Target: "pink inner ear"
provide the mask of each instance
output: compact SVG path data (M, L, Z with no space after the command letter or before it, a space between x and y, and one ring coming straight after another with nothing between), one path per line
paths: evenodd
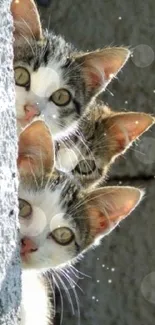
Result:
M17 164L18 168L20 171L20 173L24 172L24 174L30 173L31 174L37 172L38 165L37 164L34 160L29 157L25 157L24 155L20 155L17 160Z
M94 93L97 93L104 89L111 80L119 71L125 63L129 56L130 51L129 53L128 49L120 47L114 47L110 48L106 48L102 50L99 50L80 55L76 57L77 62L81 64L81 69L83 69L85 80L88 85L88 87L91 86L94 88Z
M119 60L117 60L110 62L107 61L109 60L105 61L104 66L103 64L102 70L104 67L105 78L107 81L113 79L111 78L115 78L114 77L119 70L121 66L121 63L123 63Z
M54 166L54 146L50 132L48 128L43 121L37 120L32 123L20 134L19 141L18 167L24 170L25 168L25 172L28 172L33 169L35 173L36 172L41 172L44 170L45 172L49 171L53 171L52 170Z
M115 140L116 146L115 151L116 149L116 153L118 153L122 151L130 145L132 141L133 141L139 137L144 132L154 123L153 117L151 117L151 115L143 113L135 113L131 112L129 113L119 113L109 118L107 118L106 124L107 132L109 137L109 141L114 140Z
M87 209L88 216L90 223L90 227L92 236L102 235L108 231L112 230L119 222L129 215L136 206L140 201L143 195L143 192L136 188L130 187L117 187L106 187L97 189L90 192L89 197L89 201ZM87 198L88 200L88 195Z
M100 87L102 84L102 80L101 75L97 74L98 73L94 74L96 73L91 71L89 73L90 79L90 83L93 88Z
M15 36L22 35L26 35L31 37L35 37L38 40L42 39L42 30L38 11L34 1L32 0L13 0L11 4L11 11L13 16L15 28Z

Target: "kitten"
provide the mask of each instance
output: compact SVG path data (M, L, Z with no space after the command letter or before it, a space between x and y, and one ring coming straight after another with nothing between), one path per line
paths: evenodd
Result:
M71 172L83 185L87 185L95 181L99 180L102 176L105 177L111 164L114 162L115 158L124 153L131 146L134 141L154 124L155 120L151 115L143 113L128 112L121 112L117 113L112 111L101 103L96 106L95 109L91 109L85 114L84 114L79 123L77 130L73 134L68 137L66 137L62 140L56 142L56 164L57 168L66 172Z
M15 71L16 89L16 102L18 127L27 125L37 114L43 113L45 121L49 126L53 135L59 139L56 144L56 167L66 172L71 172L82 181L88 183L106 174L111 161L129 147L134 140L153 124L153 118L145 114L133 113L115 114L111 113L102 105L96 103L95 97L104 89L125 63L129 56L130 52L125 48L109 48L89 53L78 53L71 45L66 43L61 37L46 33L42 31L38 12L34 2L29 0L25 1L20 0L19 2L13 1L11 7L15 23L15 45L14 43L15 57L14 61ZM62 105L64 99L67 102ZM35 106L38 102L38 108Z
M36 323L39 325L47 325L49 312L48 301L48 294L44 285L39 277L40 272L44 272L50 268L60 268L76 262L79 255L95 245L99 244L101 239L108 234L128 215L132 212L142 199L144 192L135 187L110 187L100 188L95 186L86 190L69 175L55 169L54 164L54 147L52 142L50 133L43 121L33 121L21 134L19 141L19 149L18 166L20 175L19 196L19 210L22 264L24 269L23 274L23 290L21 322L22 325L30 325Z
M82 114L99 93L105 89L109 83L117 74L129 57L130 52L127 48L121 47L117 47L107 48L91 52L82 53L77 51L72 45L67 43L61 36L55 36L52 32L42 31L39 15L36 6L32 0L21 0L18 2L13 0L11 8L15 23L14 61L14 69L16 88L16 104L18 127L20 128L27 125L35 116L43 113L45 121L49 126L54 137L64 137L64 131L66 135L76 128L78 122Z

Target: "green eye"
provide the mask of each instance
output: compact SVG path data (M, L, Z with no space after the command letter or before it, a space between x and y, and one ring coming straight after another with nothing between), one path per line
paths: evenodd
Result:
M26 218L31 216L32 212L32 208L30 204L29 202L28 204L28 202L24 200L19 198L18 200L19 202L19 217Z
M65 89L60 89L58 90L52 94L51 98L50 96L50 100L51 100L58 106L64 106L68 104L69 104L69 103L71 100L71 95L69 91Z
M51 236L55 241L61 245L66 245L70 244L73 240L74 239L74 235L71 229L70 229L66 227L61 227L56 229L50 234L50 238Z
M17 67L14 69L15 81L16 85L24 87L29 86L30 82L30 75L27 69L23 67Z

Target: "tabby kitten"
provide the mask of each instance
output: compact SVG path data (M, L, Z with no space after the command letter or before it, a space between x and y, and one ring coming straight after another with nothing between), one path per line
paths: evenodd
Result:
M47 325L49 312L48 303L48 294L46 288L39 277L39 273L45 271L50 268L59 268L74 263L79 255L94 245L99 244L100 240L109 233L128 215L132 212L142 199L144 192L134 187L93 187L86 190L69 175L59 171L54 168L54 152L50 132L42 120L31 123L22 133L19 139L19 149L18 166L20 175L19 196L19 212L21 244L21 257L24 270L23 273L23 293L21 318L22 320L21 325Z
M57 168L66 172L70 172L85 186L106 176L110 166L119 155L124 153L131 146L134 141L154 124L155 120L151 115L143 113L128 112L123 112L117 113L112 111L101 103L94 108L90 109L87 113L83 115L75 132L70 136L56 142L56 164Z
M146 114L134 113L123 113L115 114L111 112L104 106L96 103L95 99L96 95L104 89L125 63L129 56L129 51L125 48L107 48L102 50L89 53L78 53L71 45L66 43L61 37L45 32L43 36L38 12L34 2L29 0L20 2L12 1L12 11L15 22L15 41L14 45L15 55L14 63L15 69L17 118L19 128L26 125L37 115L43 113L46 123L48 123L52 133L57 138L56 147L56 167L66 172L71 172L84 183L91 182L98 179L107 173L108 167L112 161L129 147L134 140L153 124L153 118Z
M36 116L42 114L46 122L49 126L54 137L59 138L64 137L64 131L66 135L75 129L82 114L99 93L104 90L109 83L117 74L129 57L130 52L127 48L121 47L113 47L86 53L78 52L72 45L67 43L61 36L55 36L52 32L42 31L38 12L34 2L31 0L21 0L18 2L14 0L11 7L15 23L14 61L14 70L16 86L16 104L18 127L20 128L26 125Z

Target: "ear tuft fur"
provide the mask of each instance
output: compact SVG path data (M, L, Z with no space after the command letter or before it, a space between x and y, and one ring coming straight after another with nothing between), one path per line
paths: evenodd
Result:
M13 16L15 29L14 34L16 38L19 36L28 36L37 40L40 40L42 37L42 29L39 14L36 6L34 1L32 0L13 0L11 4L11 11Z
M17 162L20 173L28 174L33 172L35 174L46 172L50 172L54 166L54 147L50 131L46 125L42 120L35 120L24 129L21 133L19 137L19 151L18 158Z

